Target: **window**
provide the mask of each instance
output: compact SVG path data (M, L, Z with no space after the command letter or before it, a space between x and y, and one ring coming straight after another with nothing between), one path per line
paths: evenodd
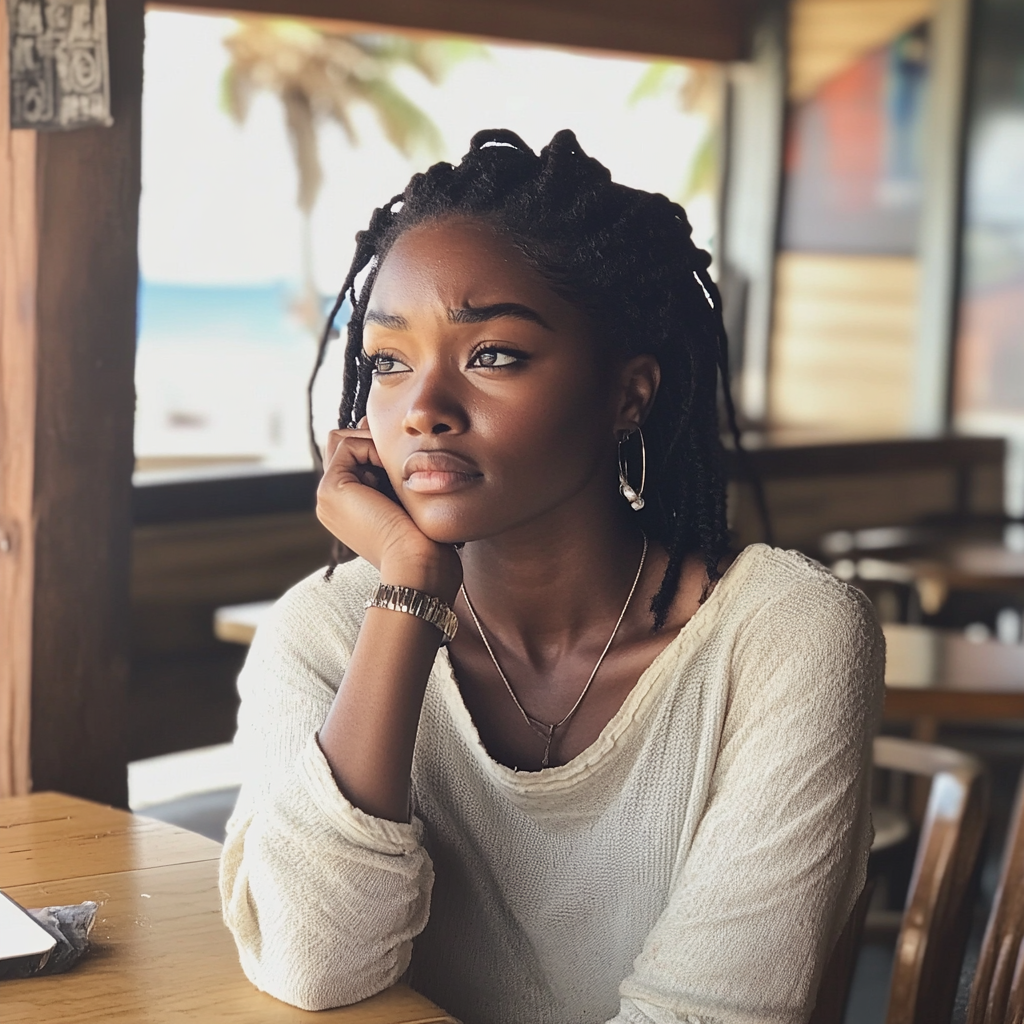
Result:
M489 44L412 34L375 34L339 23L328 31L294 21L206 16L163 9L147 13L143 143L143 191L140 214L140 325L137 366L137 480L279 472L311 467L306 437L306 384L322 319L346 272L355 236L373 209L399 191L413 172L439 159L458 160L475 131L487 127L511 127L538 149L560 128L572 127L586 150L609 166L618 180L685 201L701 245L713 246L717 220L717 145L722 86L716 66L621 59L548 48ZM309 148L293 149L278 92L281 53L312 55L307 89L324 111L329 103L313 72L326 47L334 60L354 62L380 86L373 96L342 106L341 123L322 111L316 118L315 136L322 182L311 169ZM339 350L322 373L314 403L318 434L332 426L341 388ZM309 216L299 208L300 184Z
M957 426L971 431L1004 433L1024 439L1024 192L1020 186L1024 175L1024 8L1014 0L982 0L979 6L973 74L968 111L966 184L962 257L962 289L955 380L955 410Z
M912 417L918 311L918 237L924 177L925 112L930 72L928 4L895 5L881 18L881 5L847 10L843 6L801 1L794 6L790 78L791 113L787 139L785 188L776 279L770 394L771 420L774 426L849 437L898 436L908 431Z

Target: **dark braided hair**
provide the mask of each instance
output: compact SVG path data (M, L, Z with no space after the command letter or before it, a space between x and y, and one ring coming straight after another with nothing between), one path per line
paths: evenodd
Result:
M363 324L367 303L382 261L400 234L416 224L459 216L485 222L507 238L558 294L589 314L599 342L622 358L648 353L657 358L663 377L644 429L648 468L644 507L636 516L641 528L664 545L670 558L651 608L657 629L663 625L678 588L685 557L700 552L711 583L721 576L719 566L730 545L726 520L726 477L718 420L718 384L720 376L726 414L737 448L742 448L729 386L728 350L718 289L708 273L710 255L695 245L684 209L667 198L613 183L607 168L584 153L571 130L560 131L538 156L515 134L502 129L478 132L459 166L441 162L414 176L403 193L375 211L367 229L357 234L355 255L320 342L310 392L329 343L333 322L346 299L351 303L339 425L352 428L364 415L373 367L363 354ZM368 267L368 274L357 294L356 279Z

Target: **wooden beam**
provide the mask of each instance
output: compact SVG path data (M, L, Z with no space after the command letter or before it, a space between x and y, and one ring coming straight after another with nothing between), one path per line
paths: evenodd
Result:
M782 181L786 99L788 7L786 0L765 0L751 24L751 59L729 69L726 158L721 207L720 281L726 325L729 335L733 390L741 413L749 423L765 423L768 412L769 349L773 316L775 265L778 242Z
M16 623L17 657L0 656L0 720L13 766L0 781L10 791L50 788L115 804L126 804L126 726L137 271L137 231L140 171L143 5L139 0L108 0L113 126L47 134L7 133L7 167L21 191L11 200L17 225L5 231L5 271L11 251L16 252L21 284L15 304L5 299L12 286L5 277L2 396L14 406L0 425L21 455L18 463L4 455L0 485L4 515L11 505L14 557L0 578L0 621ZM23 705L30 684L30 722Z
M35 408L35 277L37 261L35 225L35 176L36 142L34 133L8 131L6 112L0 121L0 795L20 794L29 790L29 718L31 683L32 619L31 615L34 539L32 503ZM7 4L0 5L0 110L9 110L8 80Z
M918 432L942 430L949 426L951 415L953 352L957 333L961 287L961 241L963 226L966 100L968 83L968 62L972 33L972 0L936 0L929 41L929 84L925 119L924 180L918 248L922 286L919 295L912 426Z
M360 22L376 25L473 35L497 39L670 57L728 61L745 59L748 49L747 25L753 5L749 0L634 0L630 4L617 0L405 0L187 0L174 7L202 9L224 13L248 13Z

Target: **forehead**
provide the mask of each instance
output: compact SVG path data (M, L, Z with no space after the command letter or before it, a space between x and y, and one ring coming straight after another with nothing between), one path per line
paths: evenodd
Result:
M400 235L384 258L368 303L368 309L395 314L423 305L442 305L449 309L503 302L516 301L566 315L575 308L555 293L508 239L484 222L465 219L452 219L416 225Z

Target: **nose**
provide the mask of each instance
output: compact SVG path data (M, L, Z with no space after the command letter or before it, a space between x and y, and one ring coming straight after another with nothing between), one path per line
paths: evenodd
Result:
M456 387L448 380L443 368L437 367L418 374L418 385L410 396L409 405L404 416L403 426L408 435L424 434L435 435L464 432L468 426L468 419L464 406L459 400Z

